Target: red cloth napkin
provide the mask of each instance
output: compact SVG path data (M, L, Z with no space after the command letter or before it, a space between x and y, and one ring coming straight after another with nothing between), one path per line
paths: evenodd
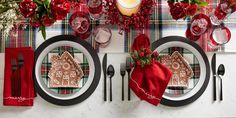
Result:
M131 75L131 79L129 81L129 85L130 87L137 96L142 100L144 100L154 105L158 105L167 86L170 79L172 75L171 71L166 67L160 63L158 62L151 64L142 68L141 66L136 66L133 70Z
M171 77L172 77L172 72L165 66L158 62L155 62L150 65L146 65L143 67L139 66L135 66L131 74L131 78L129 81L129 85L130 87L137 96L142 100L144 100L154 105L158 105L159 104L161 100L165 90ZM132 47L132 51L137 50L139 50L143 48L148 48L150 44L149 38L144 34L142 34L138 36L133 43Z
M34 59L34 52L32 48L28 47L23 47L25 48L6 48L5 53L5 65L4 84L3 101L3 105L10 106L33 106L34 97L36 96L35 90L34 89L34 85L32 75L33 71ZM24 61L24 63L20 71L17 66L17 69L13 74L12 69L12 60L15 59L18 65L19 61L18 63L19 54L22 54ZM15 85L15 89L13 90L12 89L12 85ZM12 77L16 78L15 79L13 82L12 79L13 81ZM12 94L13 91L17 94ZM19 76L21 76L21 79L19 79ZM20 88L20 91L18 91L19 89L17 88ZM19 84L20 81L20 86Z
M137 36L134 41L132 45L132 51L137 50L139 50L143 48L148 48L150 46L150 42L148 37L146 36L148 35L142 34L141 34Z

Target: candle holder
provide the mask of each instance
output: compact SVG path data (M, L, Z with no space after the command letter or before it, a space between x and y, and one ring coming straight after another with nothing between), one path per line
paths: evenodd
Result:
M141 0L118 0L116 1L117 3L117 7L121 13L122 15L131 16L132 14L136 14L139 10L141 4Z

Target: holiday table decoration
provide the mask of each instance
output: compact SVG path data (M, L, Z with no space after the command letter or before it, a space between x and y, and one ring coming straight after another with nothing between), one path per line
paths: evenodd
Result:
M186 60L178 51L174 51L171 55L165 55L161 56L160 62L166 66L173 71L172 72L173 75L168 85L168 88L178 88L176 87L183 88L188 88L189 83L189 79L193 76L193 71L190 66L188 62Z
M170 13L173 19L177 20L180 19L185 19L186 17L195 15L200 9L198 8L201 8L209 4L206 2L204 2L200 0L183 0L179 1L173 0L168 0L168 5L170 9Z
M50 78L50 87L53 88L61 87L66 88L70 87L71 88L78 88L79 86L79 82L84 75L82 70L79 64L68 51L65 51L61 56L55 55L54 54L51 58L52 66L50 70L48 75Z
M152 10L156 3L155 4L154 0L141 0L141 3L139 2L140 0L130 0L126 1L122 0L105 0L104 8L105 10L104 12L107 24L117 25L120 31L120 33L123 31L130 31L130 28L141 29L142 29L146 28L149 24L150 16L153 12L153 10ZM140 7L139 5L140 3ZM136 8L137 6L137 10Z
M170 70L165 66L155 60L159 59L157 51L153 53L151 49L149 49L149 39L146 35L142 34L135 39L135 40L132 47L132 51L131 56L134 62L134 68L131 75L131 79L129 81L129 85L130 87L138 97L142 100L144 100L154 105L158 105L162 98L162 96L172 75L171 70ZM144 45L139 45L142 44Z
M69 12L70 12L71 4L68 0L50 0L52 1L46 0L22 0L20 3L19 8L20 12L25 18L29 19L29 21L30 25L36 28L40 28L39 29L41 32L44 39L46 39L46 33L45 28L52 25L53 24L58 20L60 20L64 19Z
M14 30L12 31L16 32L16 30L18 30L20 22L16 21L19 19L21 19L21 16L18 10L18 6L19 0L9 0L5 1L0 1L0 31L4 32L3 33L3 36L8 36L10 32L10 30Z

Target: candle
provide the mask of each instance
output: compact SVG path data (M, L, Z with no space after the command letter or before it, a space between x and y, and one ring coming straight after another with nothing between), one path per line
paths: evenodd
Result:
M122 14L127 16L131 16L133 14L137 13L139 9L141 4L141 0L117 0L117 7L121 13Z

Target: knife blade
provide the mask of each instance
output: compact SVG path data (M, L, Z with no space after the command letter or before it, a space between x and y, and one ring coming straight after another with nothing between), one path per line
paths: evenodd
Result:
M216 53L214 53L212 59L211 64L213 76L213 100L216 101Z
M104 101L107 101L107 78L106 77L107 73L106 75L107 67L107 54L106 52L103 58L102 66L104 75Z

